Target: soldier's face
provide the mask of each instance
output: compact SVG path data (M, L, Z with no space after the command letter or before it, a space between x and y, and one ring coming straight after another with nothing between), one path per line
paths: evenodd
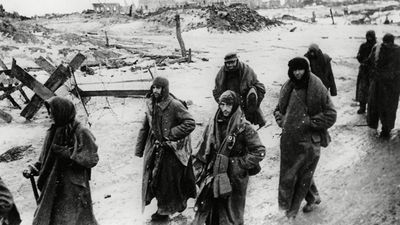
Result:
M235 60L231 60L225 61L225 65L228 70L234 70L236 68L237 64L237 59L233 59Z
M305 72L305 70L303 69L297 69L293 71L293 74L296 79L299 80L302 78Z
M155 85L153 85L152 90L153 94L155 98L159 98L161 95L162 91L162 87Z
M227 117L231 114L233 107L233 105L232 104L228 104L224 102L220 102L222 103L219 103L219 107L220 109L223 114L223 116Z

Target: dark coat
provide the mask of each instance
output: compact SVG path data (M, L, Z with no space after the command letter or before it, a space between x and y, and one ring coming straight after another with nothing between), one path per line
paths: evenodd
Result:
M336 96L337 94L337 90L335 81L331 65L331 59L328 54L322 53L322 52L317 45L312 45L309 50L305 55L309 61L310 62L311 72L321 79L322 82L329 91L332 96ZM313 50L316 56L317 57L312 57L310 53Z
M301 202L305 198L311 184L313 175L319 159L320 150L320 146L328 146L330 139L327 129L335 123L336 119L336 112L330 98L328 91L319 79L311 73L309 79L307 89L301 89L295 90L294 83L290 80L285 83L282 88L280 94L279 102L274 112L278 124L282 129L280 146L281 150L281 159L279 189L279 206L290 214L294 215L298 212Z
M217 121L220 110L216 113L215 119L209 122L199 143L194 165L199 172L197 182L200 187L200 192L195 207L197 209L193 225L211 224L211 221L206 221L208 217L213 217L214 222L216 219L218 224L230 225L243 224L243 219L245 204L247 186L249 178L249 172L258 167L258 163L265 157L265 148L261 142L257 133L244 118L240 108L231 116L229 122L225 121L225 126L221 124ZM220 174L215 174L215 168L217 152L222 152L227 149L220 149L221 146L230 146L228 152L228 165L225 171L229 179L225 184L219 184L220 189L227 185L231 187L231 192L229 196L215 197L216 177ZM223 136L227 137L227 145L223 145ZM227 128L224 130L217 130L223 127ZM225 134L220 137L221 132Z
M35 167L39 169L38 188L40 191L39 203L34 216L33 225L50 225L54 224L63 225L97 225L93 213L89 182L92 168L97 165L99 158L97 154L97 147L94 137L90 131L79 123L75 121L72 125L71 133L65 135L64 127L60 128L53 125L48 131L41 154L37 163L35 163ZM67 146L62 145L63 141L69 143Z
M360 64L359 68L359 72L357 77L356 96L356 101L363 103L367 103L368 101L368 97L370 81L370 72L371 68L369 68L368 63L367 61L372 49L376 42L366 42L362 44L361 44L357 55L357 59Z
M264 97L265 93L265 87L262 83L258 81L257 76L251 67L246 64L242 62L238 61L238 70L232 73L227 71L225 65L221 67L215 79L215 86L213 90L213 95L216 102L218 103L220 95L227 90L231 90L237 93L241 100L241 106L246 116L246 119L252 123L263 126L265 123L264 115L259 107ZM247 96L252 87L254 87L257 95L257 107L254 111L249 108L246 104L247 100ZM228 79L235 79L239 89L235 91L233 87L227 87Z
M48 131L44 141L43 148L38 161L35 165L39 172L37 183L38 188L41 193L38 200L38 206L34 214L33 225L98 225L93 215L92 202L89 183L91 175L91 168L97 165L99 158L97 152L98 147L95 143L95 139L91 132L77 121L75 119L76 112L73 103L67 99L56 96L45 101L45 105L51 114L54 122Z
M189 164L191 160L190 158L192 150L189 135L195 128L195 122L192 116L181 102L169 95L165 99L155 105L151 99L147 99L145 117L138 135L135 153L136 156L140 157L144 157L143 171L142 188L142 209L151 202L151 200L156 196L150 191L149 182L153 179L152 175L152 171L158 171L160 164L154 164L154 159L156 151L155 142L158 140L165 143L165 148L170 151L172 150L179 161L185 170L191 170L184 174L193 174L192 168ZM154 107L158 107L160 114L158 117L159 121L157 125L161 131L163 137L156 137L153 126L154 115L153 113ZM192 182L184 185L195 187L194 180ZM186 196L186 198L182 204L186 204L186 199L193 196ZM183 193L183 195L190 195L190 193ZM173 211L178 209L170 209Z
M377 129L379 120L381 120L383 130L384 129L391 130L394 126L399 99L400 85L400 46L393 44L378 44L373 48L368 60L368 62L372 69L371 73L372 77L370 88L370 95L368 103L367 120L369 127Z
M6 187L1 178L0 179L0 225L19 225L21 222L20 216L18 211L14 203L14 201L11 193L7 187Z

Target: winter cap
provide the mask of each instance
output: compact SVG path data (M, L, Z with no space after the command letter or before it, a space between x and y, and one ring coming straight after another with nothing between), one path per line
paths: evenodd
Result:
M319 46L317 44L313 43L311 44L310 44L308 49L311 50L317 51L320 50Z
M164 77L159 76L157 77L153 80L153 82L152 86L156 86L165 88L169 86L169 81Z
M388 33L386 34L385 34L382 40L383 40L383 43L392 43L392 44L394 43L394 39L395 39L394 35L393 35L389 33Z
M373 30L369 30L368 32L367 30L366 36L367 38L370 37L375 39L376 37L375 31Z
M225 62L228 61L233 61L238 59L237 57L237 53L233 52L229 52L231 53L226 54L224 58Z
M292 59L291 59L288 64L290 70L293 71L298 69L308 71L309 67L309 63L307 59L303 57L296 57Z

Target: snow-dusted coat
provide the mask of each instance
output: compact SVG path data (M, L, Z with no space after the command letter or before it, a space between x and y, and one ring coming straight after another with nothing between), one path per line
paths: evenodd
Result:
M190 138L189 134L195 129L195 122L192 116L181 102L169 95L156 105L161 109L161 117L159 126L162 131L163 138L167 139L166 143L174 152L179 161L186 167L190 159L192 150L190 142ZM153 169L157 170L157 168L151 168L150 163L151 165L154 154L156 138L152 128L153 112L153 102L151 98L146 100L146 108L145 117L138 135L135 153L136 156L140 157L144 156L142 187L142 208L149 204L154 196L149 194L149 181L151 178ZM187 185L194 185L194 183ZM157 167L160 165L154 165Z
M91 175L91 168L97 165L99 158L97 152L98 147L95 143L95 139L91 132L75 120L75 110L72 102L59 97L53 97L46 102L46 106L51 109L54 115L55 124L51 126L47 133L39 160L34 166L40 171L37 183L40 194L32 225L97 225L93 212L89 182Z
M302 201L306 195L312 182L312 177L319 159L320 150L320 146L328 146L330 139L327 129L335 123L336 119L336 112L330 98L328 91L321 81L314 75L310 72L307 89L303 89L295 90L294 83L290 80L285 83L281 89L279 101L274 113L278 124L282 129L280 145L281 151L281 159L279 189L279 206L291 214L296 214Z
M231 117L226 127L226 135L230 135L234 132L236 135L234 145L229 151L229 161L227 171L228 176L232 190L232 193L227 197L214 198L213 190L215 175L213 175L213 169L217 152L223 140L218 140L218 134L225 131L217 131L218 127L217 120L220 110L216 114L215 118L209 122L199 143L194 166L201 171L198 176L199 178L198 183L200 190L196 204L197 211L193 225L203 225L210 214L218 214L218 224L231 225L240 225L244 223L243 219L248 181L251 174L256 168L255 173L260 172L257 169L259 162L265 157L265 147L261 142L257 133L245 119L243 113L239 107ZM227 138L228 147L233 139Z

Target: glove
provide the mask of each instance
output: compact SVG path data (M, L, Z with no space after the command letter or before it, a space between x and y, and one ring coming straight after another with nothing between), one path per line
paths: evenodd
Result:
M25 178L29 179L34 176L38 176L39 174L39 170L35 167L36 166L31 164L27 166L29 167L22 172L22 173Z

